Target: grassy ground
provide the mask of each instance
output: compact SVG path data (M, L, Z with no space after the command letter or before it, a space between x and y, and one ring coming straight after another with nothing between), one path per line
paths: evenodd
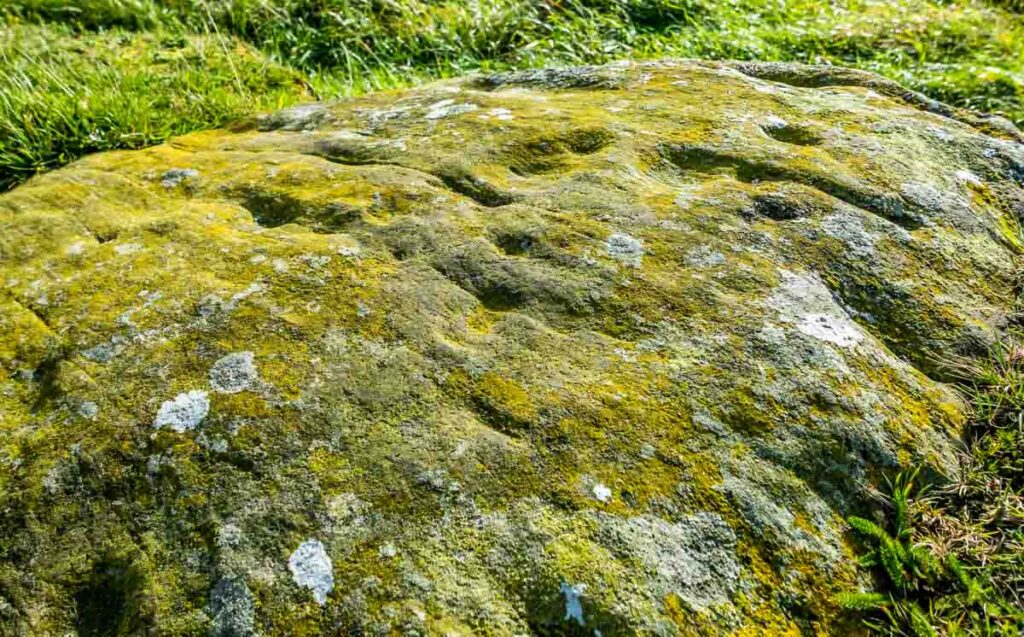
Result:
M38 171L61 165L89 151L153 144L181 132L218 125L241 114L315 97L329 98L475 70L566 63L602 62L625 57L672 56L785 60L844 64L874 70L951 103L1002 113L1024 124L1024 16L1014 12L1016 0L855 0L263 0L7 0L0 11L0 189L10 187Z
M229 42L226 50L216 38L187 35L119 32L73 35L67 28L56 26L12 26L0 31L0 192L39 171L60 166L90 151L140 147L192 130L216 126L256 110L272 108L310 97L300 74L273 63L247 47Z

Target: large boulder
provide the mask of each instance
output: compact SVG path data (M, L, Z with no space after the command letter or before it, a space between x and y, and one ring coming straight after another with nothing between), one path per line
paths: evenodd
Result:
M308 105L141 151L97 154L0 196L0 582L0 635L284 635L769 634L847 631L833 594L860 585L845 516L869 510L871 494L891 471L920 465L933 478L956 470L955 444L966 408L943 376L943 359L984 353L1012 313L1024 196L1024 155L1017 131L1001 120L949 109L871 75L818 67L667 61L475 77L330 104Z

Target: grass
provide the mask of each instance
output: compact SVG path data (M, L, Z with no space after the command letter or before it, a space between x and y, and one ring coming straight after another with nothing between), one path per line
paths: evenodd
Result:
M193 130L220 125L256 110L269 109L311 97L300 74L278 65L238 43L226 51L216 39L202 36L120 32L74 35L65 27L49 26L11 26L0 30L0 190L13 186L39 171L57 167L87 153L106 149L137 148Z
M604 62L625 57L646 58L664 56L782 60L850 65L876 71L950 103L1004 114L1024 124L1024 20L1017 0L840 0L400 0L7 0L0 9L0 189L11 187L38 171L60 166L87 152L157 143L182 132L217 126L246 112L263 110L314 97L325 99L483 69Z

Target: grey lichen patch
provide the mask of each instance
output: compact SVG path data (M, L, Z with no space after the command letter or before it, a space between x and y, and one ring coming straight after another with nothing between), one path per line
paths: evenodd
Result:
M512 86L525 86L554 89L594 87L607 88L623 87L628 81L629 69L619 65L607 65L602 67L593 66L569 68L539 69L493 74L478 79L477 83L489 89L495 89Z
M834 300L829 291L816 275L798 274L783 270L781 274L782 282L768 300L768 305L777 311L781 321L791 325L801 332L819 340L828 342L843 348L853 347L864 339L864 332Z
M945 219L958 226L967 229L976 230L981 227L979 221L971 211L967 200L958 193L941 188L933 183L917 181L908 181L901 185L900 194L905 200L931 218L936 217Z
M83 401L78 407L78 414L82 417L91 420L95 419L99 413L99 407L95 402L89 401Z
M705 245L701 245L689 251L685 257L686 262L691 266L699 268L707 268L721 265L726 262L724 254Z
M334 587L333 565L323 544L318 539L308 539L301 544L291 555L288 562L288 567L296 584L311 590L317 603L323 606L327 601L327 597Z
M608 255L632 267L639 267L641 266L644 253L644 249L642 241L624 233L614 233L605 241L605 247Z
M642 516L623 519L609 516L601 517L603 532L609 536L609 542L636 557L649 574L653 593L660 598L673 592L693 610L704 610L714 606L729 605L741 586L742 569L736 553L737 539L734 531L719 514L700 512L684 517L675 523L653 516Z
M331 118L330 110L323 103L311 103L294 106L259 118L258 123L261 130L271 131L275 130L294 131L302 131L314 129L329 122Z
M81 355L92 362L101 364L110 363L112 358L118 354L124 347L125 343L123 337L118 336L111 339L111 342L98 344L83 350Z
M180 394L171 400L163 402L157 413L153 426L157 428L169 428L180 433L188 432L201 424L209 411L210 405L207 392L199 390L194 390Z
M250 283L246 288L234 294L226 301L218 294L209 294L200 299L196 307L196 314L205 319L212 319L224 314L228 314L236 310L241 303L251 296L259 294L265 290L265 286L260 283ZM287 271L287 264L282 261Z
M126 243L120 244L114 246L115 253L122 256L126 256L134 254L143 249L142 245L138 243Z
M254 637L257 633L255 625L256 619L255 605L252 595L244 581L233 577L223 577L217 581L210 594L210 605L211 623L209 633L210 637Z
M825 233L842 241L846 244L853 255L860 257L870 257L875 251L876 237L866 230L862 220L856 214L841 212L837 212L826 217L822 222L822 228Z
M211 368L209 374L209 382L214 391L231 394L241 392L252 388L259 380L258 372L254 362L254 352L245 351L229 354L217 360Z
M804 485L781 472L773 466L753 458L730 458L723 469L723 481L720 488L735 504L745 520L764 542L780 547L780 553L794 554L804 552L814 555L819 562L828 569L837 568L843 558L843 549L840 534L841 523L818 496ZM797 523L797 514L802 516L810 523L810 529Z
M199 176L199 171L193 168L173 168L164 172L161 177L161 185L165 188L171 189L181 184L190 179L193 179Z

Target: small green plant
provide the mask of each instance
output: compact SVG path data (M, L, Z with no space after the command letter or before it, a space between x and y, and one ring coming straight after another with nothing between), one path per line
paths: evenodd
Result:
M891 485L891 494L887 500L892 512L892 533L869 519L853 516L848 520L851 527L860 534L871 549L860 558L861 567L879 568L886 576L889 593L847 593L840 596L840 602L848 609L870 613L865 625L881 632L929 637L937 634L922 603L933 592L944 575L940 562L936 560L928 549L914 544L910 497L917 472L897 474ZM870 615L882 616L882 622Z
M973 409L965 433L959 473L928 495L914 487L917 472L899 474L889 485L889 493L881 498L887 512L885 525L852 516L848 522L868 548L860 563L878 576L880 592L849 592L838 597L843 606L862 616L865 624L877 633L895 635L953 635L1004 636L1024 634L1024 477L1024 353L1019 328L1012 328L1004 341L993 344L987 356L946 358L940 365Z

